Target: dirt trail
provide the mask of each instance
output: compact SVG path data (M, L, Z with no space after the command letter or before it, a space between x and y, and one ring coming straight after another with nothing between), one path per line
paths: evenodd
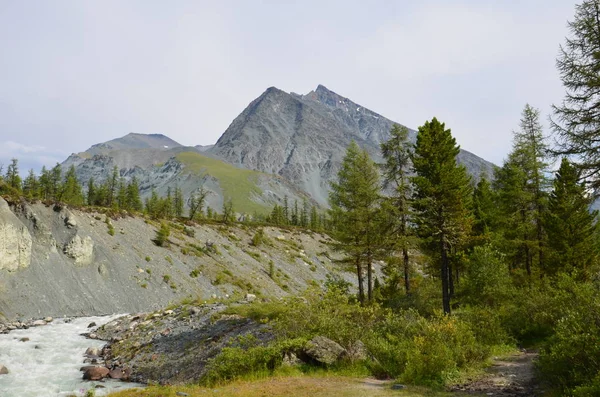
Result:
M468 394L507 397L538 396L542 394L534 375L534 361L538 355L536 352L529 352L525 351L518 354L494 360L492 366L488 368L486 375L472 382L453 387L453 391Z

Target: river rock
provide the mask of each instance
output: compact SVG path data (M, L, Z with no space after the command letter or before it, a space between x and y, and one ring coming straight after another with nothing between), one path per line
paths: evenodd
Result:
M101 352L102 351L98 348L94 347L90 347L86 350L85 355L86 356L90 357L92 356L96 357L100 356Z
M91 237L87 236L82 239L79 235L75 235L70 242L65 245L63 252L69 257L75 260L75 263L81 265L86 265L91 263L93 258L93 252L94 244Z
M83 375L83 379L86 380L100 380L105 378L108 376L110 371L106 367L94 366L89 366L85 371Z
M16 271L20 268L24 268L29 266L31 262L32 238L27 228L13 213L10 209L7 202L0 196L0 270Z
M109 371L108 376L112 379L122 379L124 375L123 370L119 368L115 368L115 369Z
M42 326L47 324L46 321L42 320L36 320L32 322L32 326Z
M5 375L9 373L8 369L4 365L0 365L0 375Z
M318 363L326 365L330 365L336 362L347 354L346 350L336 342L322 336L317 336L307 342L303 350L304 355L308 356L312 360Z

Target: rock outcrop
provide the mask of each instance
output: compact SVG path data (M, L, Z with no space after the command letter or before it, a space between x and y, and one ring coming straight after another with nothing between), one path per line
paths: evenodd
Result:
M9 271L13 271L30 266L31 261L32 247L32 240L30 232L27 228L15 215L10 209L7 202L0 196L0 270L4 269Z
M92 263L93 257L93 253L94 245L93 241L90 236L80 237L79 235L75 235L64 247L64 253L69 257L75 260L75 263L79 265L87 265Z

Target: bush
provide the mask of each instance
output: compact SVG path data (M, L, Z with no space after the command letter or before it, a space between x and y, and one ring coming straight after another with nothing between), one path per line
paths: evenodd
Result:
M591 283L577 283L571 276L561 275L555 288L552 309L555 313L556 323L553 334L544 344L540 352L538 367L543 377L550 385L566 394L589 396L596 395L600 388L600 362L598 358L600 354L600 298L598 286Z
M512 296L514 289L510 276L508 266L500 253L489 246L477 246L473 250L468 259L466 276L464 280L463 294L466 302L473 304L496 307L505 302Z
M257 247L268 242L268 240L265 234L263 229L261 228L256 232L252 238L251 243L253 246Z
M156 245L162 247L166 247L169 245L169 241L170 231L169 226L164 223L161 223L160 229L156 231L156 236L154 240L153 240Z

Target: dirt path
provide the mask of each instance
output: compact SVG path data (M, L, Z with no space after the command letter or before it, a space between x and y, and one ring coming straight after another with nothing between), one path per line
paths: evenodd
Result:
M529 352L525 351L508 357L504 357L500 359L494 360L493 365L487 369L487 374L481 378L468 383L454 387L452 391L477 395L483 395L507 397L537 396L541 395L541 391L534 377L534 366L533 362L539 355L535 352Z

